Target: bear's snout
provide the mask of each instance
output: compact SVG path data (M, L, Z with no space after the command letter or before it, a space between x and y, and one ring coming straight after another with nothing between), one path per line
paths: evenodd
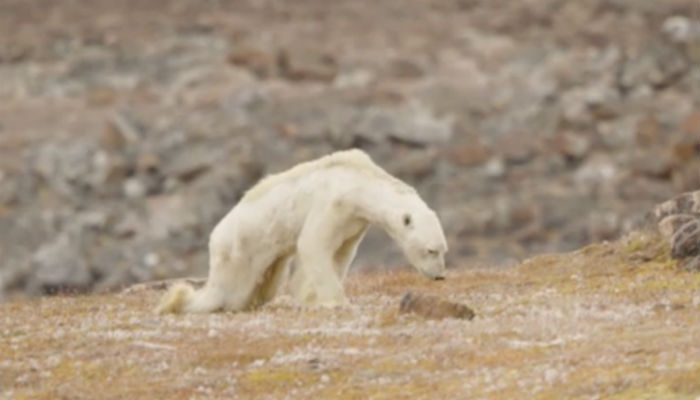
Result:
M444 275L441 275L433 277L433 280L438 281L440 281L445 280L445 276Z

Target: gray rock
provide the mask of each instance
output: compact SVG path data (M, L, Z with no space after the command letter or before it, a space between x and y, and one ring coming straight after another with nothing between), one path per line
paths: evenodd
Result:
M79 194L92 187L93 157L96 151L95 147L89 141L74 141L61 143L48 142L40 147L34 152L32 166L34 171L57 193L68 196Z
M396 108L372 107L363 112L356 123L351 129L354 136L376 143L391 138L399 141L422 146L433 144L439 144L447 142L453 135L453 120L449 118L438 118L426 107L417 103L412 103L408 105Z
M127 175L130 167L127 158L120 154L116 153L99 150L94 154L92 166L93 172L91 176L93 184L98 188L107 189L108 186L114 186L119 187Z
M619 234L621 225L619 216L613 212L601 213L603 212L592 213L588 218L588 238L595 241L610 240L614 239Z
M700 215L694 214L672 214L674 215L669 215L661 219L658 223L658 229L661 234L670 242L674 236L683 226L696 220L700 218Z
M294 81L300 81L311 80L328 82L332 82L336 75L337 71L337 63L335 59L332 55L318 53L317 50L296 47L281 50L278 55L278 64L280 75L285 78Z
M590 136L585 135L575 134L570 132L557 136L555 139L554 146L555 150L566 158L574 160L581 160L587 155L590 150L592 145Z
M148 226L147 237L158 240L167 240L173 235L181 234L190 230L196 229L199 222L195 213L197 198L193 197L187 198L181 194L173 194L169 195L154 196L148 199L146 205L148 216Z
M75 215L75 223L82 229L90 229L100 231L106 229L109 220L109 216L108 211L100 210L94 210L90 211L85 211Z
M622 70L620 76L620 84L628 90L641 86L648 85L655 87L662 87L671 83L672 80L677 78L688 69L687 61L681 51L674 47L666 45L662 42L654 41L643 48L642 54L629 56L627 60L622 65Z
M588 160L574 172L574 182L578 185L586 187L608 183L618 174L619 169L612 160L606 157L596 157Z
M599 122L596 127L603 144L610 148L617 148L633 146L637 144L637 137L636 135L640 117L636 115L629 115L624 117L612 120L607 120Z
M215 162L223 157L222 149L212 146L201 146L191 146L185 151L175 154L168 162L165 167L164 172L168 177L176 179L181 182L186 183L193 181L203 174L210 170Z
M407 151L385 166L387 169L400 178L410 181L415 182L426 178L433 174L438 160L438 153L434 149L424 150L419 150Z
M86 261L78 239L72 234L64 232L53 240L45 244L38 249L32 258L33 274L32 280L29 284L29 291L48 293L65 290L85 290L90 287L92 280L90 269Z
M142 133L140 128L137 123L132 120L132 118L122 111L113 113L109 121L108 130L105 134L106 137L110 138L109 141L115 144L115 147L121 147L127 144L135 144L141 139Z
M663 23L662 28L662 32L669 37L670 40L679 43L687 43L694 39L700 38L700 30L695 23L685 16L679 15L678 15L667 18Z
M700 190L695 190L697 191L688 192L681 194L656 206L653 211L653 214L657 222L670 215L679 214L700 214Z
M694 257L700 255L700 217L696 217L696 218L687 222L676 231L671 239L671 256L676 259L681 258Z

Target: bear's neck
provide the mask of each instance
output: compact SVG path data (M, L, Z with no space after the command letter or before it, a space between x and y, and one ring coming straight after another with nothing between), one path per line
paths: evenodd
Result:
M405 203L406 199L407 189L393 184L387 184L387 182L380 179L373 178L369 179L365 178L360 186L350 198L354 204L355 212L358 217L368 221L370 223L376 225L385 231L391 236L393 236L393 228L396 224L392 224L390 218L397 217L398 211L406 207Z

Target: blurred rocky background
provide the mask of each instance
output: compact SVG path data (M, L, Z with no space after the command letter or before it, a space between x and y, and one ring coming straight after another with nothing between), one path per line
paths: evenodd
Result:
M506 265L535 253L570 250L590 242L614 238L637 223L657 203L700 186L700 11L695 1L586 0L326 1L223 0L75 1L0 0L0 296L48 294L63 290L104 290L143 280L206 274L208 232L259 177L332 150L360 146L389 171L412 184L441 215L450 243L450 266ZM362 247L354 269L405 265L396 247L382 233L371 231Z

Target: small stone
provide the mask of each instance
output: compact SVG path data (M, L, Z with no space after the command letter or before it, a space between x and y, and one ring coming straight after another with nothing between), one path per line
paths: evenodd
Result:
M118 97L118 93L115 89L107 87L98 87L88 92L87 97L87 104L95 106L100 106L98 107L113 105L116 101Z
M374 77L372 72L368 70L359 69L357 70L353 70L346 72L339 72L335 78L333 83L333 87L340 89L364 87L368 86L373 81Z
M598 213L590 215L588 221L588 237L595 241L610 240L615 238L618 234L620 229L620 219L618 215L609 211L608 213Z
M142 198L146 195L147 189L145 185L137 178L133 177L128 179L124 182L123 191L126 197L131 199L135 199Z
M388 65L388 75L394 78L403 79L417 79L423 77L425 74L425 70L416 62L412 60L400 58L392 60Z
M514 165L526 163L532 159L536 154L536 148L530 135L517 134L519 135L513 135L502 138L495 146L499 151L506 163Z
M437 156L437 152L433 149L427 149L429 150L410 151L398 158L395 162L391 164L391 169L393 173L402 178L408 179L413 181L425 178L433 174L436 166Z
M619 148L629 149L636 144L636 136L638 124L638 116L634 115L628 116L611 120L600 121L596 127L602 144L607 147L612 149Z
M417 294L410 292L404 295L400 303L399 312L404 313L415 313L427 319L435 319L454 318L472 320L475 316L475 312L465 305L444 300L436 296L431 295Z
M574 182L581 186L588 186L605 183L611 181L617 174L619 172L617 166L612 161L607 159L604 157L593 158L589 157L574 173Z
M117 112L113 114L108 122L107 129L103 135L102 141L103 145L120 148L127 144L133 144L138 142L142 136L140 131L134 123L124 114L120 112Z
M228 62L234 65L247 68L251 72L260 78L266 78L270 77L276 72L275 61L273 55L260 48L247 44L242 44L235 47L228 57Z
M158 171L162 163L160 158L157 154L148 152L150 153L144 153L140 155L137 160L136 166L138 171L149 173L154 173Z
M319 54L312 51L307 51L300 49L282 49L278 55L277 64L281 75L287 79L294 81L313 80L327 82L332 82L337 74L337 63L335 59L332 55L324 54Z
M293 123L287 122L289 123L283 123L279 125L278 131L281 137L288 139L296 139L299 135L299 130L297 125Z
M94 181L97 186L103 186L108 184L112 184L120 182L125 179L129 168L126 158L119 154L110 153L103 151L97 151L93 158L93 175Z
M412 103L399 107L377 107L369 108L360 115L359 119L352 129L354 137L376 143L389 139L414 146L425 146L433 144L443 144L448 142L453 134L453 121L449 118L439 118L429 109L418 103Z
M166 171L166 174L171 177L175 178L181 182L186 183L193 181L210 170L212 168L212 164L216 161L211 155L201 151L193 151L187 157L183 156L178 157L172 160Z
M87 211L82 213L75 216L80 225L87 228L97 230L101 230L106 228L109 217L108 213L103 211Z
M671 181L676 192L681 192L700 187L700 174L698 174L698 165L697 161L694 161L673 169L671 176Z
M491 155L491 151L486 146L476 140L475 142L456 146L447 150L447 157L454 163L461 166L467 166L465 167L481 164L487 161Z
M99 143L102 148L108 150L121 150L125 147L126 143L126 139L124 137L112 121L108 121L99 139Z
M662 28L663 33L667 35L673 42L682 43L688 42L692 39L694 35L697 36L698 32L692 21L688 18L684 16L677 16L668 17L663 23Z
M553 144L554 150L565 157L570 160L579 160L585 157L591 149L591 141L589 137L583 135L571 133L566 133L556 137Z
M696 139L694 140L680 140L672 144L669 149L669 154L676 166L681 166L690 163L695 163L700 152L700 142Z
M690 114L683 120L681 124L681 128L683 132L686 136L691 136L689 137L697 138L697 133L700 132L700 111L695 110Z
M158 254L156 253L150 252L152 253L147 253L144 257L143 261L145 266L149 268L153 268L159 264L160 262L160 258Z
M671 177L672 169L672 160L665 154L658 154L658 150L649 150L636 154L630 162L632 171L640 175L644 175L653 178L666 180Z
M500 157L492 157L486 164L483 169L484 173L487 177L495 179L497 178L501 178L505 176L506 170L506 166L504 160Z
M651 146L660 144L662 139L661 136L661 130L659 122L655 117L649 115L640 119L637 124L637 129L636 136L637 142L643 146Z
M141 231L145 230L145 223L142 218L137 215L133 213L128 213L123 215L119 221L113 226L112 232L116 237L121 238L125 238L130 237Z
M178 235L184 237L186 233L196 229L199 222L195 206L191 203L193 198L185 196L181 194L174 194L170 195L161 195L149 197L146 202L146 206L148 213L148 236L162 240L168 239L172 235ZM207 203L203 198L197 197L196 199L203 203Z

